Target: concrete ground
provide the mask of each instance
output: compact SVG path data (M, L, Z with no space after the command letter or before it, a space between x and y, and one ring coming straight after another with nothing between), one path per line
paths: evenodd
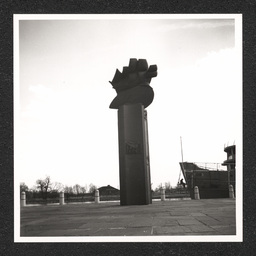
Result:
M39 236L139 236L153 236L164 235L169 236L192 235L236 235L235 199L205 199L201 200L154 201L151 205L129 206L120 206L120 202L102 202L98 204L92 203L68 204L62 206L58 205L38 206L28 206L21 208L21 231L20 236L32 237Z

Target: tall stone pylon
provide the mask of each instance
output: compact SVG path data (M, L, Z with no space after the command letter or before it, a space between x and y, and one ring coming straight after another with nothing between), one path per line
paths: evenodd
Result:
M109 108L118 109L118 128L119 150L120 201L120 205L146 205L152 203L151 190L150 168L148 130L148 123L146 107L152 103L154 96L153 90L149 85L152 77L157 76L157 66L152 64L149 68L146 59L130 59L129 67L124 67L122 73L117 70L111 83L118 94L111 103Z

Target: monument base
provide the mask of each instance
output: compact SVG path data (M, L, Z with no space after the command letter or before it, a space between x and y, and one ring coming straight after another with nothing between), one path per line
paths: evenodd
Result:
M140 104L120 105L118 112L118 124L119 146L119 158L120 192L120 205L144 205L152 203L150 174L149 153L148 141L147 118L147 113L143 105L139 103Z

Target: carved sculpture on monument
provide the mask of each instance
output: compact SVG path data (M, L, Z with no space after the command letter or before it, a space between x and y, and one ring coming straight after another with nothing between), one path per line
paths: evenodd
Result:
M116 91L117 95L110 104L110 109L118 109L118 126L119 148L119 164L120 186L120 205L140 205L152 203L151 192L150 170L149 155L148 131L147 118L147 111L144 109L152 103L154 96L153 90L150 86L151 79L157 76L157 66L155 65L148 66L146 59L133 59L130 59L129 67L124 67L122 73L117 69L111 84Z
M112 82L110 82L117 93L117 95L111 103L110 108L114 109L118 109L122 105L126 104L130 104L141 103L145 108L149 106L152 102L154 97L154 93L152 87L150 87L151 78L156 77L157 75L157 66L155 65L148 66L146 59L142 59L136 60L138 59L131 58L128 67L123 67L122 73L117 69Z

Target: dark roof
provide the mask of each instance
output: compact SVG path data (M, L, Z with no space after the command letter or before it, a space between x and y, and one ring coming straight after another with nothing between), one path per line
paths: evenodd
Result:
M97 189L100 190L106 190L104 189L110 190L114 190L119 191L119 189L117 189L109 185L105 186L103 186Z

